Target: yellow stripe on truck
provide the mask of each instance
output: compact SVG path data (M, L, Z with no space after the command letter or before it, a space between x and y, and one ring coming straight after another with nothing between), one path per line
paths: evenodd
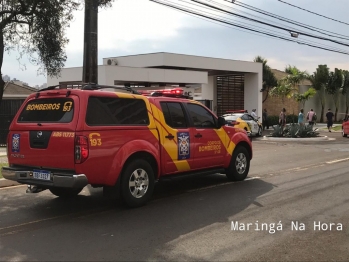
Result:
M166 151L167 152L174 163L175 164L178 171L187 171L191 169L187 160L178 160L177 162L178 153L178 149L177 132L179 132L175 129L171 129L175 132L174 137L175 138L171 141L176 145L176 150L172 148L173 149L168 149L168 148L164 146L163 141L165 140L159 138L155 130L153 131L152 132L157 139L158 139L162 146ZM164 127L168 125L158 116L161 116L162 112L162 111L157 108L156 106L151 103L150 104L154 118L159 122L157 125L160 134L165 134L168 132Z
M232 153L236 145L230 140L230 138L226 132L222 127L221 129L217 130L215 128L215 131L217 135L220 139L223 145L226 149L229 155L232 155Z

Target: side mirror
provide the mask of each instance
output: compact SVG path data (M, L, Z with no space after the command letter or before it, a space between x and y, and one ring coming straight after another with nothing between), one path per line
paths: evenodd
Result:
M222 117L218 117L218 128L220 128L226 124L226 120Z

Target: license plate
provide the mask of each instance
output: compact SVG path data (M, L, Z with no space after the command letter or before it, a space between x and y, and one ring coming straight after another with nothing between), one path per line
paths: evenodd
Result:
M33 177L34 179L47 180L51 180L51 176L49 171L41 170L34 170L33 173Z

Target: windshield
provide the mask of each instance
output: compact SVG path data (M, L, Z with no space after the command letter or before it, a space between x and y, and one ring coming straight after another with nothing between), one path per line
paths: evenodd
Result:
M29 101L26 105L18 118L17 122L50 122L67 123L71 122L73 117L74 107L73 100L68 98L50 98L48 99L37 99Z

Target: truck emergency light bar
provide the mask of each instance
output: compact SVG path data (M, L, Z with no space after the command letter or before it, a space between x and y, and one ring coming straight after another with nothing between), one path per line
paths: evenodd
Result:
M186 95L182 88L172 88L174 89L169 89L151 90L138 90L139 93L146 96L161 96L172 97L183 98L187 98L191 99L190 95L187 93Z

